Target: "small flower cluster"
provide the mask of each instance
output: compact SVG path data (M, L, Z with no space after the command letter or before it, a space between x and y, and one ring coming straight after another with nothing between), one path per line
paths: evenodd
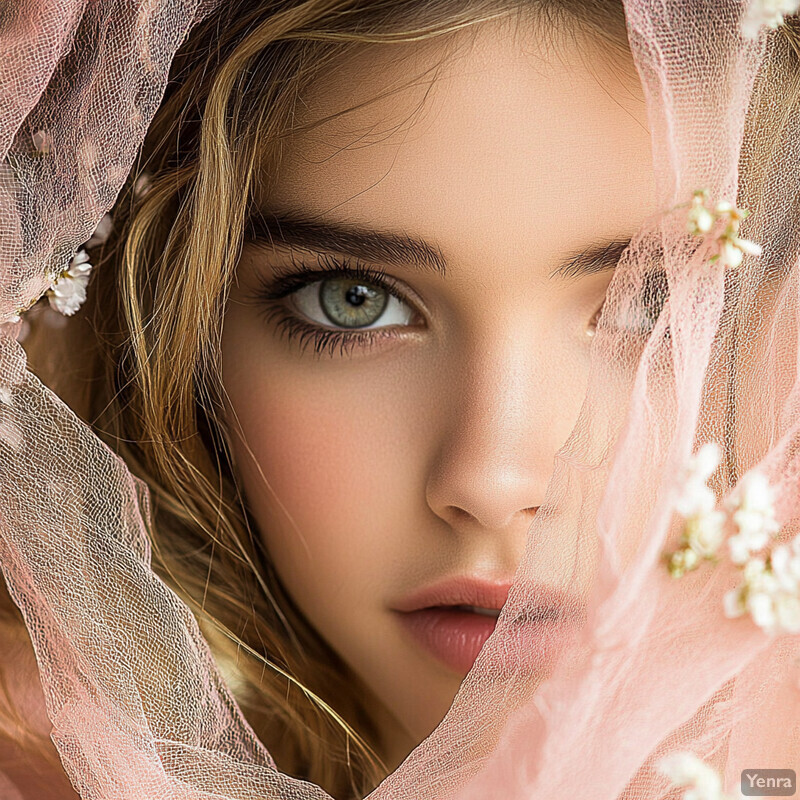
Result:
M743 569L743 583L725 595L725 615L733 618L749 613L755 623L770 635L782 633L800 633L800 553L800 539L795 538L791 544L778 546L766 558L754 557L748 560Z
M683 795L683 800L734 800L723 792L721 776L711 767L691 752L685 751L679 751L663 757L658 763L658 769L664 775L677 787L686 789Z
M70 262L68 268L60 273L52 283L46 293L52 308L66 316L71 316L78 310L86 298L86 288L92 266L89 262L89 257L85 250L80 250Z
M723 527L725 516L723 512L715 509L716 501L714 493L707 485L708 480L718 466L721 456L720 448L715 442L709 442L702 446L698 452L692 456L687 467L683 482L683 492L675 504L676 511L686 519L679 548L668 556L668 570L673 577L680 577L686 572L697 568L703 559L715 560L717 551L724 537Z
M81 248L70 262L69 266L52 282L47 294L51 307L65 316L71 316L77 311L86 299L86 289L92 267L88 253ZM92 235L84 246L90 248L95 247L105 242L111 233L113 222L110 214L105 214L96 227Z
M775 490L761 471L754 469L747 473L723 504L738 532L726 540L731 561L742 569L743 582L724 596L724 613L732 619L748 612L755 623L769 634L800 632L800 534L789 543L768 548L780 529L775 514ZM714 442L704 445L689 461L683 483L683 490L674 507L686 520L678 550L666 555L669 574L677 578L698 567L702 560L718 561L717 553L724 538L726 513L715 509L715 496L706 483L719 464L721 448Z
M84 249L80 249L70 262L67 268L54 278L45 293L52 308L65 316L72 316L80 307L86 299L86 289L92 267L88 254ZM84 247L93 248L105 242L111 233L113 222L110 214L106 214L100 221ZM18 309L8 322L15 323L20 321L20 315L33 305L39 298L35 298L26 308Z
M763 472L752 470L743 476L735 490L726 500L724 505L732 514L732 518L738 530L737 534L729 538L728 543L731 559L736 565L744 565L753 553L761 550L767 546L771 537L778 533L780 526L776 520L774 508L775 492Z
M761 472L751 470L742 480L727 504L738 530L728 541L731 560L742 568L743 582L724 596L725 615L733 618L749 613L756 624L769 634L800 632L800 536L787 544L778 545L768 550L770 540L781 530L774 513L775 492Z
M762 27L777 28L785 23L785 17L795 14L800 8L800 0L752 0L747 12L742 19L741 29L744 36L750 39L757 39L760 34Z
M800 633L800 536L795 537L791 542L775 546L767 551L770 540L781 529L774 517L774 490L767 482L762 473L751 472L742 479L740 495L733 518L740 532L728 540L731 560L742 567L743 582L725 595L724 602L726 616L733 618L749 613L756 624L769 634L785 632Z
M71 260L67 268L63 270L52 280L46 293L51 307L64 316L72 316L80 307L86 299L86 290L92 266L86 251L81 248ZM48 157L53 154L54 146L52 134L43 128L32 133L32 145L38 157ZM105 242L109 236L113 227L112 216L107 213L101 219L90 238L83 247L91 249ZM133 196L140 200L150 191L152 179L149 173L143 172L137 176L133 188ZM0 324L21 322L21 315L35 304L40 299L36 296L24 307L16 309L8 318L0 320Z
M745 254L756 256L761 255L762 249L759 244L739 237L741 221L749 215L748 209L739 209L726 201L720 201L713 209L709 207L708 190L702 189L694 191L687 217L687 231L693 235L704 235L709 233L719 220L725 220L725 226L717 238L718 252L711 256L711 262L719 260L723 267L735 268L741 265Z

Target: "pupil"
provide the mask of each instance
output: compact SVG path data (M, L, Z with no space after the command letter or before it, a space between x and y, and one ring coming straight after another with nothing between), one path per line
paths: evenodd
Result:
M320 282L319 300L322 310L327 318L336 325L351 328L358 328L370 325L380 317L387 305L389 297L387 292L370 284L347 278L334 278Z
M354 306L359 306L363 304L367 298L369 293L368 288L362 285L357 285L349 288L345 295L347 302Z

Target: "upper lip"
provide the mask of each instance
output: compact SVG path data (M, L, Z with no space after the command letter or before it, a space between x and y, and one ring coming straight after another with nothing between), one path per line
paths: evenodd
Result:
M511 585L510 581L493 582L470 576L456 576L423 587L405 596L394 605L396 611L413 611L432 606L453 605L471 605L483 608L500 609L506 602Z
M491 581L472 576L463 575L448 578L423 587L404 596L393 607L396 611L408 612L435 606L458 605L468 605L489 609L501 609L507 601L512 581ZM584 611L583 601L576 596L546 584L526 580L527 587L536 603L519 610L519 615L534 618L573 620L580 618Z

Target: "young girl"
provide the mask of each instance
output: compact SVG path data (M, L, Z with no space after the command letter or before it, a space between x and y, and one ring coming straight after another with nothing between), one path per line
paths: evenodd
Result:
M170 84L125 189L87 250L95 266L85 305L66 322L41 302L25 342L33 367L125 461L152 491L154 567L193 610L235 697L282 771L317 783L336 798L364 796L438 725L496 622L552 472L554 456L574 426L585 392L592 338L614 267L642 221L657 210L645 97L628 50L622 4L613 0L437 3L400 0L284 3L227 2L194 30L173 63ZM7 764L31 797L71 797L47 743L46 717L16 720L13 710L36 691L34 665L9 602L6 626L20 641L5 657ZM578 621L591 570L578 541L549 542L552 563L570 566L539 578L548 588L556 634L534 667L545 677L552 657ZM664 287L655 285L634 327L647 337L664 301Z

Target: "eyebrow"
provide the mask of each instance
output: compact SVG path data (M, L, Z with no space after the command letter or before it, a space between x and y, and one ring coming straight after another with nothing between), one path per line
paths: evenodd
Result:
M585 248L574 252L561 261L557 267L550 273L550 278L557 275L564 279L573 279L585 275L600 273L614 268L631 242L632 237L597 240Z
M345 222L309 218L301 214L290 212L254 213L248 220L248 239L258 244L282 244L322 252L336 252L366 261L379 262L401 267L412 267L446 276L447 262L439 247L419 238L403 232L386 231ZM600 239L562 259L549 276L568 280L613 269L630 243L630 238Z

